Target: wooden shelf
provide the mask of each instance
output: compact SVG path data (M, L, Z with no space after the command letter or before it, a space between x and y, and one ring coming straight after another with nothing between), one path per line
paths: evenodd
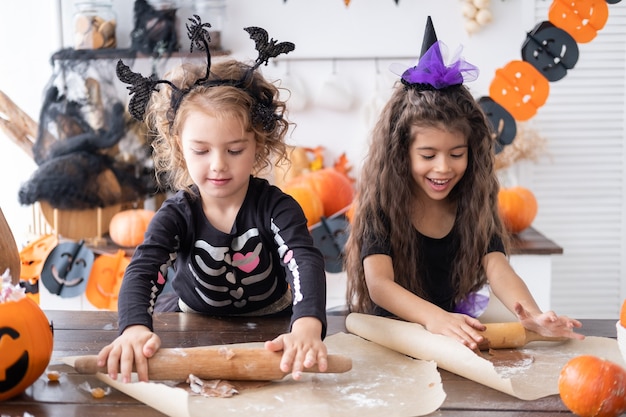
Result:
M164 59L175 57L190 57L205 58L206 56L203 51L190 53L187 51L175 51L169 54L164 54L160 56L158 54L148 55L139 52L130 48L122 49L108 48L88 50L90 49L81 49L77 50L72 48L65 48L54 53L51 57L51 61L72 60L105 60L120 59L151 58L155 59L159 58ZM211 49L211 56L222 56L229 55L231 51L219 49Z
M558 245L533 228L530 227L519 233L513 236L511 243L511 254L516 255L542 255L563 254L563 248Z

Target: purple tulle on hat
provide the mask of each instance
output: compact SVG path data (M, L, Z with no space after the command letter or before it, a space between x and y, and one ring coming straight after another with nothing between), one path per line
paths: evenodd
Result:
M445 64L443 55L447 50L443 42L437 40L419 60L417 65L405 70L402 74L403 83L408 85L419 84L431 85L435 89L441 89L452 86L463 84L464 82L473 81L478 78L479 72L477 67L467 62L460 56L461 48L457 51L449 66Z
M489 301L489 294L487 291L486 295L482 290L477 292L471 293L457 304L454 312L468 315L475 318L481 315L486 309L488 305Z

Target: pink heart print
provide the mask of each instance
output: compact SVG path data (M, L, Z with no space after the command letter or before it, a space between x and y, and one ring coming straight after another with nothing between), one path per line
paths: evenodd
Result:
M259 257L254 254L254 252L250 252L246 254L236 253L233 256L233 264L238 268L247 273L249 273L255 269L258 265L260 261Z

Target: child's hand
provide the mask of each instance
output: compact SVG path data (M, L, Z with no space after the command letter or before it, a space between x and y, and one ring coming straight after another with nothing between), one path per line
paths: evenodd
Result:
M555 337L566 337L580 340L584 339L584 335L574 332L574 328L579 328L583 326L578 320L572 319L566 316L557 316L554 311L550 311L538 314L532 314L527 310L519 302L515 304L515 312L520 321L525 328L531 330L544 336Z
M432 333L444 335L453 338L473 350L477 349L479 344L483 342L483 336L479 333L487 328L478 320L463 314L446 312L442 309L439 314L432 315L428 322L424 323L424 327Z
M265 342L265 348L272 351L283 351L282 359L280 365L280 369L284 372L289 372L291 369L293 380L300 380L302 371L306 368L310 368L317 364L319 371L324 372L327 368L327 349L320 336L321 335L322 325L320 321L313 317L302 317L294 322L291 332L283 334L271 341Z
M142 325L135 325L129 327L110 344L104 347L99 353L97 357L97 364L99 367L106 366L108 374L113 380L117 379L118 371L121 373L123 382L130 382L130 377L134 365L140 381L148 381L148 364L147 359L153 356L160 347L161 343L159 336L152 332L146 327Z

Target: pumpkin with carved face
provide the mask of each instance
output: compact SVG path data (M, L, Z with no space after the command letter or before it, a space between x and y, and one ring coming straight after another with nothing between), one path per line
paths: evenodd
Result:
M53 334L52 327L41 308L29 297L24 297L14 301L0 302L0 402L22 393L42 375L48 366L53 351Z

